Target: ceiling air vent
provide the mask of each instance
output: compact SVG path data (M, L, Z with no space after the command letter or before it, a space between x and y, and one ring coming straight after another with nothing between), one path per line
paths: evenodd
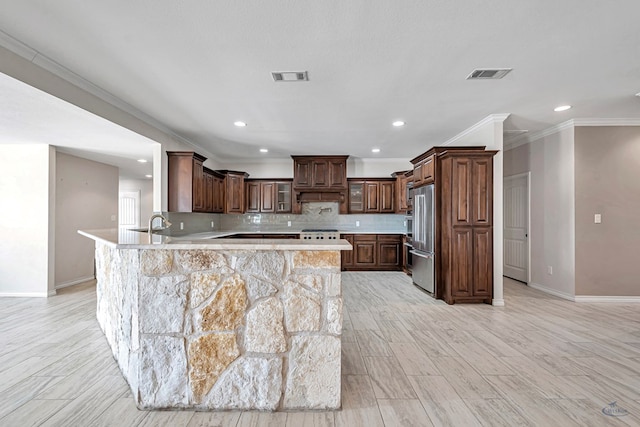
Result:
M289 82L304 81L308 81L308 71L302 71L298 72L271 72L274 82Z
M510 72L513 69L509 68L501 68L499 69L475 69L472 73L468 75L466 79L500 79Z

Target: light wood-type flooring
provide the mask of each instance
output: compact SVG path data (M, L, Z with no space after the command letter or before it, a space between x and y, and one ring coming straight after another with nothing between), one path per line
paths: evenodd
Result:
M341 411L293 413L161 411L138 411L95 319L95 287L93 282L64 289L51 299L0 298L0 426L296 426L536 426L640 426L640 305L575 303L552 297L505 278L505 308L486 305L447 305L424 294L403 273L343 273L343 288L345 304L343 342L343 390ZM607 416L603 412L613 401L620 417Z

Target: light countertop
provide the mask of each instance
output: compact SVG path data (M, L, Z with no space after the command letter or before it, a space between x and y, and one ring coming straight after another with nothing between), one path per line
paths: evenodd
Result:
M79 230L78 233L93 240L105 243L111 247L122 249L207 249L230 250L351 250L352 246L345 239L335 240L270 239L268 238L242 239L224 238L239 234L249 234L260 233L253 231L215 231L190 234L182 236L170 236L122 229L102 229L98 230ZM296 234L297 232L271 232L262 234Z

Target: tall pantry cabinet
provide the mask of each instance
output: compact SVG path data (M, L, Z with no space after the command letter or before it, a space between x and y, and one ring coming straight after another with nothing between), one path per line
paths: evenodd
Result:
M486 150L482 147L435 147L414 161L433 156L434 166L433 180L436 204L435 240L436 262L435 297L444 299L447 304L481 302L490 304L492 299L493 281L493 158L497 151Z

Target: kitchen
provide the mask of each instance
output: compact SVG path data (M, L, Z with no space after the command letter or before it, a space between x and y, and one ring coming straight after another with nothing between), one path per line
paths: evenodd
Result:
M587 224L582 218L592 218L594 213L599 213L600 206L590 205L587 207L577 203L574 209L567 200L584 200L581 185L587 182L591 185L598 185L588 180L588 175L579 169L587 164L600 168L603 165L584 162L592 162L595 147L589 149L593 151L584 152L586 144L598 139L621 141L621 130L632 131L638 125L631 120L624 123L613 119L636 117L633 93L622 101L620 93L624 91L619 88L618 93L609 97L619 100L615 106L598 112L588 112L575 108L552 118L550 113L536 120L527 121L523 117L533 117L530 111L525 112L520 105L494 103L501 96L520 100L517 104L522 104L522 100L533 96L531 88L541 88L540 82L530 81L528 84L518 80L518 87L509 84L524 75L520 70L525 69L525 65L515 66L513 71L500 81L466 82L470 84L485 84L481 90L479 86L470 86L460 81L446 86L446 93L451 94L451 97L439 97L434 95L435 88L432 86L426 92L414 93L420 85L414 85L411 89L391 82L392 88L380 88L380 81L415 81L417 79L415 75L405 75L400 79L380 79L367 88L358 85L357 81L370 74L372 69L387 69L395 67L394 61L387 61L385 55L380 55L380 52L392 52L392 41L400 37L406 44L407 51L421 52L424 40L441 40L447 30L435 24L434 30L440 29L445 31L434 31L429 38L406 37L414 33L411 31L404 33L401 31L388 33L386 37L376 38L380 42L374 52L379 56L384 64L374 62L377 66L358 68L357 79L350 80L352 85L323 86L320 90L314 85L323 80L327 81L325 75L338 75L338 73L326 73L320 65L309 69L309 86L301 86L308 83L293 82L278 83L274 81L269 82L273 85L289 85L289 86L274 86L268 91L281 90L279 97L287 93L286 105L290 107L302 105L309 106L304 108L295 107L296 120L286 121L286 126L276 126L264 130L267 136L269 153L260 153L257 149L263 148L263 144L258 142L257 133L263 125L260 120L239 116L240 113L233 101L221 103L222 106L214 112L207 101L198 105L199 94L205 92L202 88L185 87L178 89L174 86L176 68L166 68L173 79L162 84L164 88L169 88L172 107L169 113L156 112L164 123L171 123L174 118L185 117L182 108L192 100L198 110L190 115L189 124L177 127L173 130L160 126L156 121L156 127L149 125L149 120L146 121L139 118L143 116L132 113L125 104L118 104L123 109L115 111L113 105L96 95L96 88L85 84L85 92L78 92L77 86L61 81L51 70L60 70L65 67L54 67L55 63L47 62L46 53L56 58L53 48L47 49L28 34L29 25L20 20L26 15L21 7L28 8L29 6L15 7L12 17L16 23L3 22L3 31L6 31L14 37L10 45L14 48L2 50L2 72L17 77L69 101L133 129L159 144L154 145L143 155L135 157L141 159L146 157L148 166L154 168L148 173L153 175L153 211L166 212L169 211L166 196L168 189L168 172L165 157L167 151L193 150L208 157L207 167L212 170L236 170L250 172L249 179L293 178L290 154L349 154L351 158L347 177L366 181L367 178L388 178L391 172L407 170L413 165L408 160L434 146L448 144L449 146L485 145L487 150L499 150L494 158L494 171L493 193L494 193L493 214L493 278L494 278L493 306L498 307L504 304L503 281L508 282L502 278L502 225L503 225L502 176L531 172L531 199L539 202L532 205L532 286L538 284L546 292L563 298L578 301L578 298L600 297L601 300L617 296L628 298L625 301L631 301L635 296L632 285L624 282L625 280L612 273L615 269L611 260L604 266L606 270L612 272L611 276L615 280L594 278L594 270L603 268L602 263L588 261L593 251L583 252L583 248L589 244L581 237L587 234L576 233L572 239L572 231L581 226L584 230L592 230L593 224ZM39 243L37 254L45 254L28 257L31 268L23 268L25 256L15 256L14 253L3 253L3 258L16 266L23 266L20 277L25 277L34 272L48 271L50 273L33 278L34 288L24 287L28 280L12 280L11 283L3 283L5 293L29 293L42 296L56 292L56 285L65 284L86 276L83 275L56 280L55 275L62 270L55 271L50 266L55 261L49 254L54 253L53 249L45 250L55 244L55 240L43 240L42 236L52 235L51 226L46 226L53 218L48 212L58 211L64 212L56 216L56 221L64 221L72 215L66 215L64 205L51 209L41 204L27 204L19 194L11 194L13 198L4 197L3 200L14 200L13 205L33 207L17 213L24 215L23 219L27 217L31 227L20 231ZM438 396L427 396L426 391L436 385L442 386L443 391L448 383L454 384L454 392L449 395L467 399L461 407L473 408L474 417L483 413L480 406L474 406L474 398L498 398L498 395L488 393L486 387L483 394L473 395L458 384L455 378L448 373L456 371L452 361L445 359L454 346L461 355L465 353L465 349L472 353L482 353L481 349L471 345L464 347L462 336L467 336L460 331L448 337L454 345L451 344L439 353L431 347L428 357L439 358L438 362L441 369L448 362L449 368L438 372L445 372L447 381L444 383L438 375L428 378L435 371L425 371L411 370L409 365L403 367L412 374L423 373L421 380L432 387L420 388L420 384L414 383L405 389L422 390L423 393L418 396L410 393L407 396L392 393L384 394L383 389L377 389L376 397L379 399L375 404L379 408L377 417L392 417L387 419L394 419L392 414L394 412L397 416L399 412L388 411L391 404L390 401L401 396L407 399L400 404L400 407L418 409L416 397L423 397L420 399L421 405L433 408L432 416L439 409L447 407L446 402L440 402L438 405L429 402L438 402ZM387 109L395 110L399 104L406 104L408 99L452 99L453 100L467 99L467 98L482 99L485 106L481 113L476 112L462 117L464 115L452 112L465 105L465 102L453 102L460 107L450 108L444 113L437 108L427 111L419 105L414 115L401 117L406 120L406 126L403 129L390 126L391 121L398 118L394 117L385 118L383 126L379 120L380 116L387 117L388 114L377 113L370 116L376 117L377 123L372 120L366 126L355 125L334 112L346 105L357 104L357 111L367 111L370 105L379 104ZM355 315L349 317L355 333L344 334L345 348L351 347L367 348L364 364L370 364L364 367L366 372L376 372L374 366L391 369L382 359L382 352L374 351L376 332L375 331L371 313L367 314L360 305L351 311ZM80 161L68 158L81 154L83 156L89 155L76 149L70 152L69 155L48 151L44 153L22 153L20 156L3 146L3 170L18 174L20 172L16 166L28 161L38 172L50 170L51 165L61 158L67 164ZM484 309L494 309L486 303L472 306L457 304L452 307L444 305L427 310L431 324L442 324L441 322L448 322L449 328L463 323L460 319L452 318L445 319L445 314L438 310L449 309L448 313L457 313L463 307L467 314L473 313L480 307ZM493 378L490 372L504 374L503 376L508 376L514 372L498 365L491 366L483 365L477 369L483 369L483 379L493 381L491 386L505 390L514 391L512 398L528 411L535 411L526 403L526 399L517 399L518 386ZM405 314L396 317L402 320L390 320L382 317L388 314L385 312L378 313L378 317L373 319L379 329L382 324L388 332L400 322L406 326L414 325L412 337L414 341L419 339L421 348L428 348L434 344L414 330L420 323L419 319ZM241 97L229 92L223 87L215 91L216 97L209 94L203 97L209 100L216 99L233 100L234 99L253 99L252 103L257 106L253 109L263 112L265 116L281 117L269 112L268 103L261 97L254 98L249 94ZM484 34L485 23L480 28L472 24L477 16L484 16L486 19L477 22L494 22L496 30L516 21L510 19L497 20L495 14L476 9L468 16L469 34ZM64 183L50 176L43 177L34 171L23 180L40 184L37 194L50 195L49 201L54 195L47 192L47 188L53 181L59 185L59 190L71 182L66 174ZM95 69L114 70L114 74L127 77L121 79L144 89L145 84L140 81L150 82L154 79L141 78L134 73L120 68L117 72L114 68L115 63L96 65ZM616 69L624 70L634 67L620 66L622 59L617 57L602 60L602 64L612 64L614 69L608 69L606 72L602 68L598 68L598 75L618 75L618 78L610 79L620 85L628 84L628 80L624 76L619 76ZM175 135L175 129L182 130L182 133L194 139L202 138L215 140L215 146L221 151L199 150ZM230 127L213 134L201 129L202 123L219 121L229 124L241 118L247 121L247 126L238 129ZM311 117L318 123L333 127L337 132L332 137L318 131L314 140L313 132L302 138L300 132L312 126L303 119ZM384 10L388 13L381 13L379 17L400 16L399 20L404 23L416 23L410 19L410 15L431 16L425 10L412 10L410 7L406 12ZM525 293L513 299L514 310L527 304L518 304L519 301L526 301L526 298L543 298L550 308L559 303L552 299L546 299L527 287L523 292ZM468 58L463 65L453 60L445 63L459 65L454 74L467 75L475 67L485 66L477 63L478 58ZM358 374L349 377L346 386L351 390L358 390L365 383L359 382L364 379L357 375L362 374L362 364L353 364L350 372L357 372ZM377 277L389 277L389 281L398 284L399 293L411 292L404 285L411 283L399 281L398 277L408 278L408 276L389 276L389 274L403 274L395 271L394 273L374 273L379 274ZM398 63L397 67L400 70L415 70L416 75L428 74L428 68L423 64ZM524 142L511 140L516 146L508 150L505 150L506 141L515 136L529 133L535 143L518 144ZM565 93L567 98L580 99L579 93L590 93L594 81L599 81L594 75L586 86L576 90L572 96L557 88L554 91ZM579 353L581 357L590 357L602 350L595 344L594 337L587 338L583 335L580 338L594 344L589 346L589 352L584 347ZM625 41L605 39L605 34L613 38L617 31L602 31L602 40L597 41L605 46L624 46ZM375 281L371 273L342 273L354 283L358 283L363 280ZM549 413L564 421L567 412L571 414L581 413L574 407L572 409L558 410L557 407L547 407ZM634 353L630 347L624 345L634 339L629 336L616 347L618 352L624 352L625 361ZM139 98L147 100L151 104L161 105L162 103L157 94L163 93L162 91L151 91ZM610 120L576 121L553 129L553 126L567 119L578 119L585 116L589 117L609 118ZM383 98L380 102L370 101L371 94L395 93L404 100L400 102L395 98ZM582 50L563 51L563 55L579 55L568 62L584 63L578 52L589 52L593 45L586 47ZM157 76L157 71L163 67L145 67L143 63L138 69L141 76ZM538 32L531 32L532 37L519 40L521 46L538 46ZM559 206L560 214L554 218L545 213L545 202ZM371 296L385 296L388 301L398 298L376 284L374 287L376 294ZM353 26L366 26L348 6L344 16L350 16ZM528 354L524 349L531 350L534 354L535 346L526 347L522 340L515 340L515 336L504 331L505 336L512 339L511 342L521 342L520 354ZM336 103L326 104L319 99L320 92L326 92L330 99L342 99L344 101L336 108ZM570 12L572 15L575 11L564 10L562 5L550 15L561 21ZM82 52L87 57L94 57L99 62L101 58L109 58L108 53L93 45L94 52L102 52L98 55ZM3 224L14 224L21 219L17 214L2 216ZM117 213L112 207L103 209L108 214L102 227L113 225L110 216ZM500 354L503 363L521 356L503 349L507 354ZM125 40L117 45L126 46L137 37L131 37L133 33L121 33ZM358 54L365 52L360 44L351 54L342 56L345 58L360 58ZM580 325L581 307L564 308L567 312L571 311L579 316L573 321ZM602 216L605 226L611 223L608 218L614 218L617 212L610 210ZM351 39L352 25L348 26L348 33L337 33L338 38L343 41ZM284 149L278 141L294 141L298 149ZM245 59L237 57L226 60L215 59L226 64L244 63ZM317 51L333 52L341 43L332 44L333 47L324 50L307 49L318 58ZM382 32L390 21L381 18L375 27ZM8 227L2 231L17 242L21 239ZM55 251L57 256L55 262L65 262L65 250ZM283 37L289 41L284 50L293 50L295 37ZM618 16L618 27L627 28L624 13ZM386 160L379 159L379 155L371 152L371 148L381 148ZM239 79L243 83L239 85L256 89L246 82L252 81L246 75ZM361 298L368 290L357 287L353 295ZM93 183L93 179L89 174L85 180L78 180L78 189L85 183ZM443 332L426 331L444 341L447 336ZM634 410L633 403L628 403L626 400L619 401L619 406ZM544 105L556 105L556 97L547 96ZM598 14L593 11L584 15L608 16L611 11L607 9ZM612 286L605 289L598 289L598 283L613 281ZM550 59L538 56L533 62L539 66ZM231 156L234 152L246 154L245 159L232 159ZM237 26L238 28L260 27L259 22ZM554 346L540 335L537 336L539 341L547 343L547 351ZM591 30L603 24L598 20L587 25ZM405 231L400 224L404 225L404 220L400 217L398 221L398 231L402 234ZM602 55L615 55L614 49L602 49ZM281 65L277 64L267 67L267 78L270 71L277 70ZM530 384L536 380L532 375L523 380L523 384ZM325 23L319 27L332 28L330 19L325 22L320 18L319 21ZM282 127L292 129L292 135L282 135ZM366 299L371 304L380 304L382 300L379 298ZM514 112L512 116L497 115L496 112L511 111ZM584 73L565 71L565 75L584 76ZM273 28L291 29L286 20L281 25ZM72 39L58 44L60 46L73 46ZM505 413L510 413L511 402L502 407ZM336 209L333 206L326 206L332 209L332 212L324 211L322 216L335 213ZM334 111L331 115L322 117L319 114L322 111ZM430 128L440 128L439 134L434 135L430 133ZM576 368L573 373L584 373L587 367ZM306 102L301 102L301 91L309 97ZM509 318L514 326L522 323L518 323L518 317ZM532 418L537 421L548 419L538 414ZM292 9L290 12L292 14L295 12L302 16L307 16L304 12ZM307 28L318 30L317 20ZM101 33L109 38L111 34L107 27ZM367 141L362 146L355 145L356 139ZM468 37L461 46L469 43L469 40L478 40L476 37ZM560 394L567 397L575 395L566 390ZM538 28L542 28L550 22L543 19ZM631 104L631 108L627 110L621 108L623 103ZM552 318L561 324L564 321L551 313ZM475 45L478 52L484 52L486 47ZM101 80L109 89L116 90L113 85ZM370 380L369 384L376 384L381 387L383 382ZM62 298L66 291L61 287L57 290ZM607 170L623 170L624 168L617 168L607 165ZM123 17L122 25L135 14ZM131 57L120 63L135 63ZM604 161L611 157L604 155L596 156ZM58 171L61 175L68 171L62 166ZM357 67L358 61L338 61L340 63L350 62ZM179 227L180 220L171 220L175 224L172 227ZM494 352L497 345L495 341L489 346ZM494 84L505 84L510 86L502 89ZM15 288L8 287L19 282L23 286ZM40 47L40 52L29 50L30 45L32 48ZM604 336L606 331L604 328L598 329L599 333ZM403 346L394 346L399 355ZM304 53L296 52L299 58L306 58ZM195 63L194 61L175 61L174 63ZM251 216L256 217L270 214L254 213ZM505 4L504 10L513 11L513 8ZM547 330L550 333L563 333L555 329ZM26 41L26 45L15 43L16 40ZM282 157L279 160L269 156L276 154ZM399 158L397 161L387 160L397 155ZM624 371L633 378L634 371ZM225 73L228 76L234 75L231 69ZM82 210L81 202L76 202L79 208L74 210ZM415 299L424 294L411 294ZM28 193L30 188L22 189L22 193ZM190 226L190 221L183 221L186 227ZM403 376L397 371L392 371L400 378ZM227 27L227 34L233 34L233 31ZM625 258L623 268L630 263ZM610 318L605 317L604 324L608 324ZM561 335L570 340L572 338L568 334ZM94 22L93 26L100 27L100 22ZM551 196L551 199L544 199L541 195ZM397 214L368 214L393 216ZM545 176L554 177L547 181L544 180ZM510 304L507 300L505 310L508 310ZM608 366L605 359L600 366ZM58 22L55 18L49 20L50 23ZM72 48L66 54L75 54ZM222 79L227 85L231 79ZM97 172L97 163L91 163ZM481 334L487 340L491 340L491 337ZM552 211L547 203L546 212ZM509 322L501 323L502 326L509 326ZM412 39L418 40L418 43L411 44ZM346 399L347 406L354 403ZM129 88L131 94L135 93L134 88ZM285 12L282 17L292 17ZM585 389L592 390L585 382ZM133 99L128 99L129 103L136 103ZM617 251L633 253L633 250ZM289 22L298 22L297 19L291 19ZM574 254L575 259L565 254ZM46 213L36 217L35 213ZM172 45L172 40L167 42L166 45ZM224 34L217 38L224 40ZM633 40L634 37L627 37L626 40ZM198 70L192 69L190 72L197 73ZM227 214L212 214L216 219L216 215L227 215ZM259 52L253 57L260 58ZM518 22L528 22L528 18ZM361 129L371 129L370 133ZM629 140L633 140L634 136L628 136ZM543 105L543 102L530 104ZM6 47L9 44L5 41L3 45ZM182 16L178 10L176 16ZM91 21L91 17L87 17L87 22ZM194 81L193 79L184 79L185 81ZM626 180L629 182L636 182L632 179ZM105 212L96 212L96 216ZM212 227L206 221L205 226ZM626 14L626 16L633 16L633 13ZM289 111L286 106L282 111ZM537 258L544 254L544 259ZM425 370L428 362L424 361ZM462 27L451 26L461 30ZM441 107L442 102L435 103ZM543 387L542 384L537 384L537 387ZM250 12L246 16L254 16ZM77 35L71 36L79 40ZM124 98L123 91L119 95ZM238 218L250 214L239 215ZM69 73L66 77L73 78ZM312 100L317 99L318 105ZM573 170L577 171L574 178ZM73 68L69 62L66 65ZM64 234L58 234L61 239ZM33 402L32 404L40 404L40 402ZM20 51L22 55L14 53ZM76 74L83 75L76 70ZM346 99L339 95L346 95ZM117 167L115 172L117 181ZM550 129L546 134L543 131ZM620 160L624 161L623 154ZM10 212L12 209L3 209ZM544 220L541 226L539 221ZM493 360L491 357L484 360ZM210 73L210 78L215 75ZM44 247L45 251L39 250ZM552 381L558 387L561 387Z

